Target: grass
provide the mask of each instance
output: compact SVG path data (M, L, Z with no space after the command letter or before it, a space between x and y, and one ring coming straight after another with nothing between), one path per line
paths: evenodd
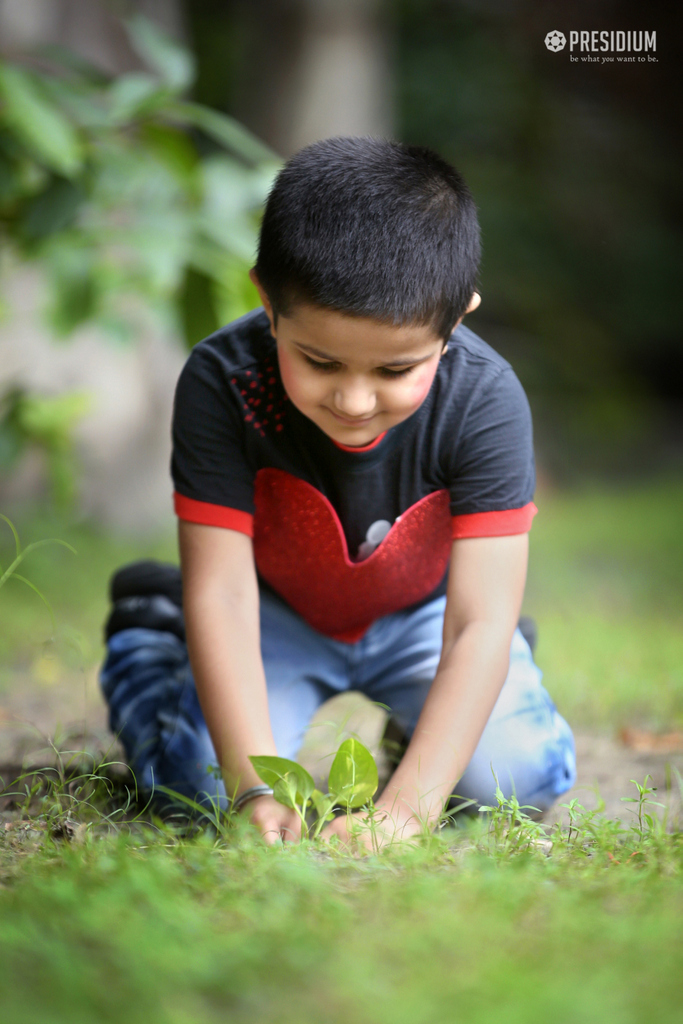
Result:
M627 724L640 724L656 729L683 725L683 541L683 482L665 481L655 485L608 490L596 488L573 494L542 494L538 500L540 511L531 534L530 565L525 607L539 622L538 662L544 672L546 684L567 719L576 725L613 728Z
M683 968L683 835L659 824L648 801L633 788L632 823L622 824L573 806L571 830L545 831L504 804L485 821L472 820L417 844L362 858L306 844L282 849L264 848L246 828L195 831L116 814L122 795L106 791L96 777L71 783L58 777L48 791L31 794L0 833L0 1020L25 1024L208 1024L227 1020L263 1024L373 1024L388 1021L410 1024L604 1021L613 1024L679 1021ZM681 592L683 485L665 482L646 488L542 495L534 533L526 610L540 622L538 656L549 688L570 721L612 729L626 722L670 727L683 722L683 596ZM52 599L62 631L60 657L68 658L67 623L88 665L98 661L106 576L124 560L142 555L173 556L172 539L137 543L100 536L88 528L26 522L23 542L49 535L61 536L80 551L77 558L60 549L43 549L23 570ZM50 630L49 617L33 595L8 584L0 593L6 687L17 668L31 664Z
M267 849L244 830L218 838L206 832L188 840L164 826L123 830L103 836L94 831L78 846L39 837L0 841L0 863L5 888L0 891L0 1009L2 1020L32 1022L200 1024L225 1020L300 1024L393 1021L414 1024L461 1020L469 1023L603 1020L618 1024L649 1020L678 1022L683 946L683 847L679 838L653 830L627 830L585 815L576 832L558 835L550 858L524 840L533 823L521 825L521 841L512 846L479 823L426 841L420 847L357 860L341 853L322 854L308 846Z
M75 556L63 547L45 547L31 555L23 562L22 571L44 594L55 610L58 630L53 633L49 612L30 590L19 581L11 578L0 591L0 692L11 684L15 672L34 663L49 645L51 655L61 660L68 667L92 667L102 659L102 626L108 606L107 587L110 574L127 561L147 557L178 561L174 534L149 537L116 537L87 524L79 524L52 516L35 514L25 518L15 516L23 546L40 538L57 537L70 543L77 551ZM7 566L13 550L10 530L0 523L0 564Z

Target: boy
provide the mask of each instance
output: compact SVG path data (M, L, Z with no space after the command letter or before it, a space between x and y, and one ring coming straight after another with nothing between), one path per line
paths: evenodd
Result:
M232 796L268 841L298 838L298 819L261 785L248 756L270 754L294 757L315 708L334 693L354 688L387 705L411 741L376 805L386 836L408 837L436 823L452 792L483 804L493 800L494 770L503 791L543 810L572 785L575 773L573 735L543 688L528 645L516 627L523 594L535 483L530 415L526 398L510 366L460 322L478 305L479 230L474 202L460 174L431 151L370 138L336 138L314 144L297 154L281 172L267 201L253 278L264 306L196 345L181 375L175 398L172 469L179 534L187 649L175 617L146 620L112 633L102 681L112 715L143 789L159 783L199 799ZM348 839L345 815L328 825L325 833Z

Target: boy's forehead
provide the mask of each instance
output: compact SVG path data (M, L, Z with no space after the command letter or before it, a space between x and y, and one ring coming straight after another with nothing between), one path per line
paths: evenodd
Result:
M397 325L301 303L291 309L286 317L278 317L278 333L283 330L288 340L314 356L363 361L390 363L410 357L424 358L443 346L443 341L431 325L417 324Z

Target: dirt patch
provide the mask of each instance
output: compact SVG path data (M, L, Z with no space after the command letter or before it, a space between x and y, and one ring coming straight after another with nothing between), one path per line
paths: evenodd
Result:
M0 762L6 782L9 770L55 764L54 743L62 750L83 751L115 761L123 755L107 729L107 711L99 692L95 669L79 676L66 675L49 683L38 683L28 674L16 676L13 686L0 695ZM632 806L621 799L637 795L631 779L641 782L650 774L659 799L668 806L669 820L676 821L681 811L680 777L683 773L683 753L676 735L658 738L637 730L619 736L580 730L576 732L578 779L575 787L560 800L565 804L575 797L588 809L596 809L603 801L605 815L627 821L633 817ZM324 781L338 743L351 734L357 736L377 756L381 776L388 777L391 765L380 743L386 720L385 712L356 692L333 697L316 712L299 757L320 783ZM566 820L566 811L557 806L547 816L546 821Z
M623 738L587 731L575 731L578 783L559 801L566 804L575 797L586 809L597 809L603 801L605 815L627 821L633 819L633 805L623 801L622 797L633 797L637 795L632 779L642 784L646 776L650 775L657 792L655 799L665 804L668 809L668 818L673 824L680 816L682 803L680 781L683 771L683 751L674 749L661 749L638 750L625 744ZM556 806L546 817L546 821L567 820L567 812ZM660 815L664 813L663 809L657 809Z

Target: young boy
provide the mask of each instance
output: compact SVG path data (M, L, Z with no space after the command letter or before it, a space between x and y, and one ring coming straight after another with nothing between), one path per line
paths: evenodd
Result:
M436 822L452 792L483 804L492 801L496 775L503 791L543 810L572 785L575 775L573 735L542 686L529 646L516 627L524 589L535 482L530 414L525 395L509 364L460 322L481 302L475 288L480 252L478 218L469 190L458 173L431 151L370 138L335 138L301 150L282 170L267 201L253 279L264 305L195 346L181 375L175 398L172 469L179 534L186 645L172 594L161 579L141 592L163 594L156 619L124 620L128 627L112 633L102 679L114 729L122 738L143 790L161 784L198 799L232 796L268 841L299 837L296 815L274 800L251 766L249 755L295 756L312 713L330 695L354 688L387 705L411 742L376 804L387 836L407 837ZM344 815L327 826L326 833L348 838Z

